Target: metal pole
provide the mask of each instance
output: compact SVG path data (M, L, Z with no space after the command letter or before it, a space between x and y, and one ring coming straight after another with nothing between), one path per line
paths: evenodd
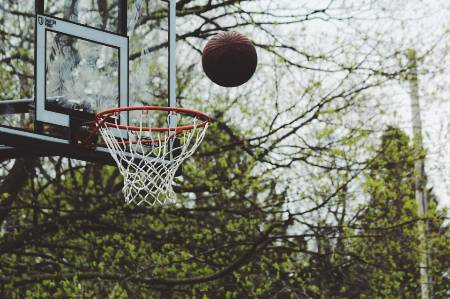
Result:
M38 14L44 14L44 0L35 0L35 13Z
M423 144L422 129L421 110L419 98L419 87L417 67L417 59L415 50L410 50L408 54L410 71L409 81L410 85L411 107L414 144L417 155L415 163L415 194L418 207L418 215L420 218L427 217L428 209L428 201L426 189L425 166L425 162L422 156L423 152ZM422 220L424 221L418 221L418 225L420 248L420 274L421 296L422 299L429 299L433 298L432 280L429 271L430 267L428 239L429 231L429 223L427 219Z
M169 37L168 35L169 42L169 78L168 107L176 107L177 103L176 96L176 0L169 0ZM168 118L168 122L169 128L175 128L177 125L177 118L175 114L169 112ZM175 138L170 140L170 159L172 160L175 153L173 149L178 147L179 141ZM170 136L176 133L174 132L170 132ZM180 170L181 172L181 165Z
M176 107L176 0L170 0L169 3L169 100L168 105L171 107Z
M126 36L127 34L127 0L120 0L118 4L118 23L117 32L122 35Z

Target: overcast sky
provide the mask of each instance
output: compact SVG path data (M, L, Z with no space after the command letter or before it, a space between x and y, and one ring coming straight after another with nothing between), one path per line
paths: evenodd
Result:
M331 3L329 11L332 16L352 17L346 21L344 26L335 21L328 24L324 22L318 23L316 30L321 35L326 33L327 37L320 39L320 43L326 43L334 34L343 38L347 35L349 42L354 41L357 36L361 37L365 35L375 48L374 55L388 55L393 48L404 52L408 49L415 49L419 56L431 51L419 67L424 72L420 76L420 100L422 111L423 130L425 146L428 152L426 164L426 168L429 179L429 187L432 187L441 205L450 206L450 82L449 59L448 50L450 46L450 0L365 0L343 1L317 1L311 2L311 8L327 7ZM394 82L375 94L387 113L382 119L385 125L390 124L398 126L412 135L409 87L406 82Z

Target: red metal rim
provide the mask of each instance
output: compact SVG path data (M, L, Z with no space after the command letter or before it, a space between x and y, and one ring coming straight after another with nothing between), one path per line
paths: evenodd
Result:
M158 106L133 106L129 107L124 107L108 109L96 114L96 120L94 121L84 123L83 125L91 128L91 134L87 139L81 140L81 145L85 147L106 146L106 144L100 144L94 145L93 141L98 133L98 131L101 126L105 126L133 131L144 131L167 132L175 132L174 136L170 136L169 139L174 138L176 134L187 130L191 130L195 128L205 127L210 121L209 116L201 112L189 109L181 108ZM180 126L173 128L161 128L141 127L126 125L121 125L105 121L111 116L118 112L129 111L140 111L138 110L157 111L163 111L174 112L198 118L203 122L195 126L193 125ZM166 141L166 139L155 139L151 140L141 140L142 143L148 143L146 144L157 142ZM132 142L128 141L122 141L121 144L129 144L136 143L136 141Z
M105 126L128 130L133 131L144 131L167 132L179 132L187 130L191 130L195 128L200 128L206 126L210 121L209 116L201 112L194 110L182 108L173 107L157 106L133 106L129 107L124 107L114 108L103 111L96 114L96 121L99 126L105 125ZM164 111L173 112L181 114L187 115L198 118L203 122L197 125L190 125L180 126L173 128L163 128L141 127L134 126L128 125L121 125L105 121L107 118L119 112L123 112L125 111Z

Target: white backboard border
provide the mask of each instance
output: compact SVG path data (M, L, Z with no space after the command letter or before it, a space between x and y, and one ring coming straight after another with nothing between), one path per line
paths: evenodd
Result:
M35 56L35 116L37 121L40 122L62 126L69 127L70 118L68 114L52 111L46 109L46 47L46 35L48 31L64 34L95 43L115 48L119 51L119 83L119 100L118 107L129 107L129 41L127 36L122 35L95 28L54 17L41 14L36 14L36 30L35 41L36 45ZM121 115L120 123L124 125L128 125L128 115Z

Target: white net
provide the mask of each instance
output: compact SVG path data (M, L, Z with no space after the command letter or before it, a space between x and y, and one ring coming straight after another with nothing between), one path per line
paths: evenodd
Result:
M189 119L189 129L179 131L164 129L158 129L158 118L154 118L158 111L137 110L130 114L130 126L124 127L119 124L119 112L110 115L107 122L99 122L99 131L104 141L124 178L123 193L128 204L146 205L164 204L168 202L174 202L175 196L172 185L176 173L182 163L193 154L203 139L209 124L194 116L172 112L167 119L175 116L178 123L184 119ZM161 124L162 117L159 118Z

